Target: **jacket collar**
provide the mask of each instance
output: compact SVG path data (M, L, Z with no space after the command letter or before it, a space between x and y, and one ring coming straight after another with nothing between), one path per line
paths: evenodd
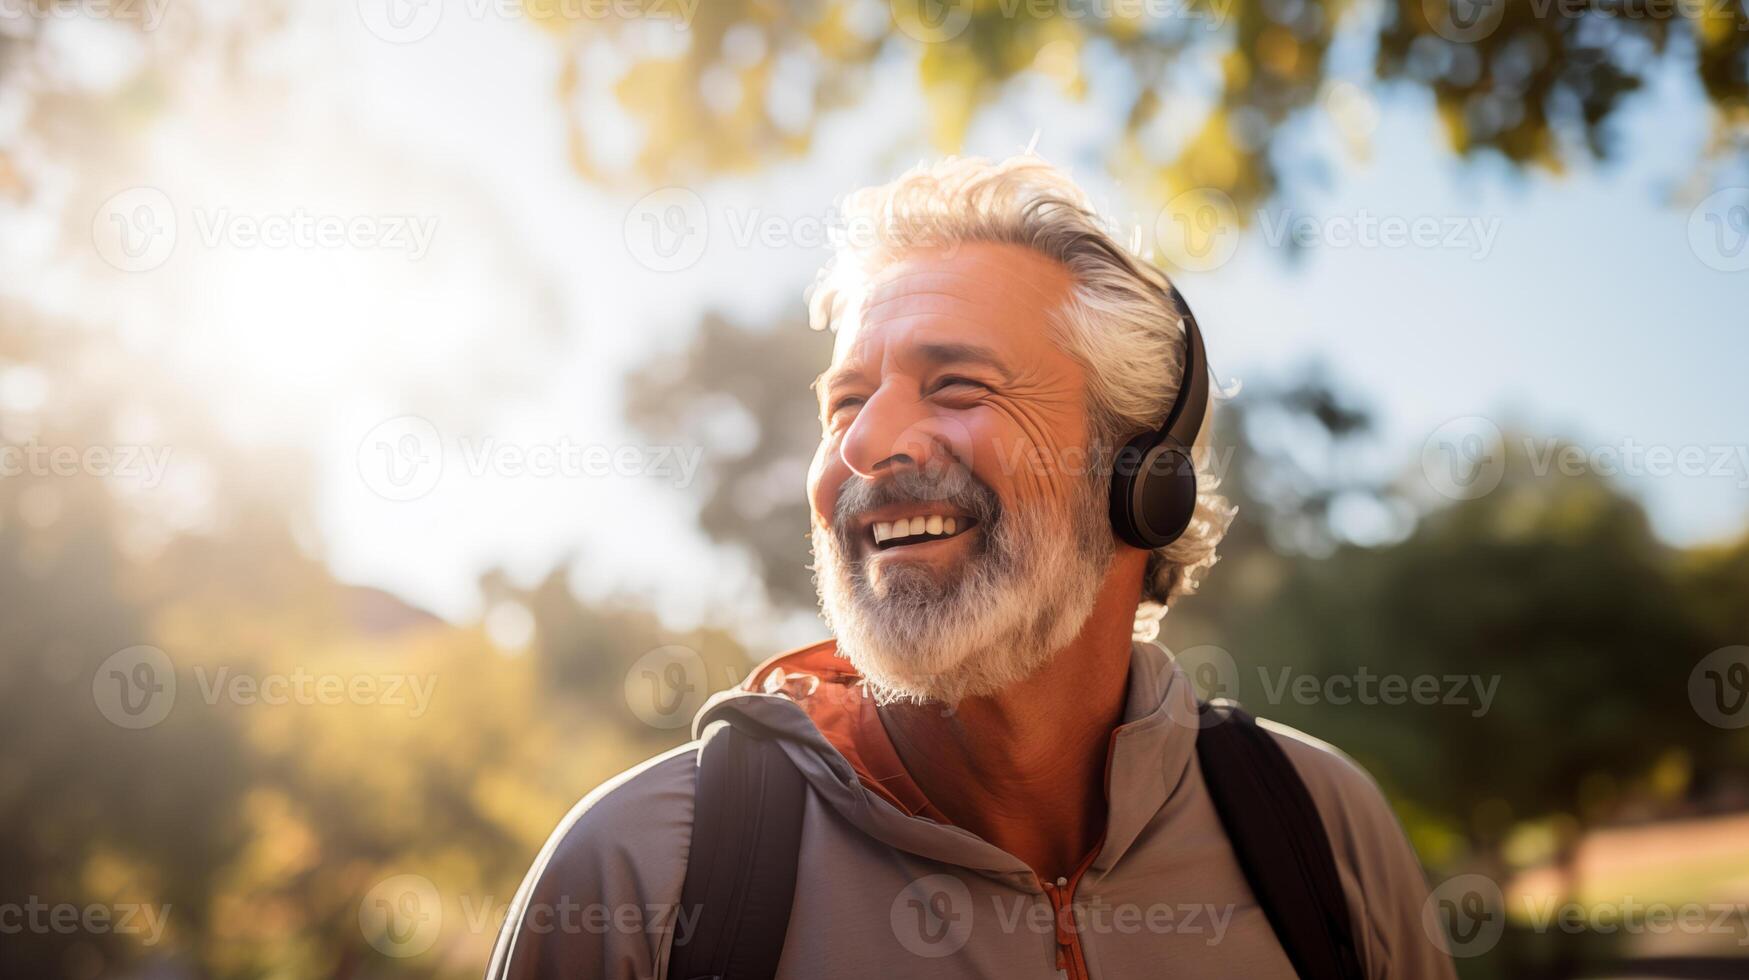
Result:
M887 740L876 718L861 681L831 640L774 657L755 669L741 688L722 692L709 699L694 721L695 738L714 722L731 721L780 740L800 771L834 810L870 835L904 851L997 876L1032 881L1032 872L1022 861L967 831L933 818L906 790L870 786L883 780L882 765L897 765L878 750ZM1197 731L1196 701L1188 679L1161 646L1139 642L1132 645L1124 720L1113 731L1107 762L1107 824L1102 845L1088 871L1098 877L1114 867L1186 777Z

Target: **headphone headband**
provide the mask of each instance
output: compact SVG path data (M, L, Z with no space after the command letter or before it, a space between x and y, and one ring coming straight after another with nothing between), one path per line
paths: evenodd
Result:
M1184 365L1179 390L1172 406L1158 431L1187 449L1192 446L1206 416L1208 397L1208 377L1206 352L1194 313L1176 286L1168 283L1167 294L1179 312L1184 331L1185 351Z
M1115 458L1109 512L1115 534L1137 548L1156 549L1171 543L1183 534L1194 516L1197 497L1197 482L1192 450L1207 413L1209 390L1206 350L1194 315L1179 291L1169 280L1163 292L1177 309L1183 327L1185 351L1179 389L1160 427L1134 436Z

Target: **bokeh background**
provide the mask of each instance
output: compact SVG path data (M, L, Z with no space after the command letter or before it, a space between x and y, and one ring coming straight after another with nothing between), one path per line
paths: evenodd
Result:
M1206 688L1340 745L1376 774L1439 888L1427 910L1470 976L1749 976L1749 424L1749 17L1742 0L583 0L0 0L0 974L10 977L466 977L478 974L522 872L565 809L604 778L684 739L692 710L768 654L821 636L807 573L802 479L818 428L808 385L830 345L806 327L801 296L843 222L832 202L927 157L1036 151L1072 172L1134 241L1172 271L1196 307L1221 381L1217 459L1240 513L1203 594L1173 609L1162 636Z

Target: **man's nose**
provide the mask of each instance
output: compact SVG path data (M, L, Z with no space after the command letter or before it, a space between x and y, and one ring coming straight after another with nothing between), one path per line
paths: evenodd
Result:
M864 404L841 443L840 452L847 466L856 474L866 479L908 468L927 473L951 460L952 447L935 414L920 400L903 398L897 391L879 391Z

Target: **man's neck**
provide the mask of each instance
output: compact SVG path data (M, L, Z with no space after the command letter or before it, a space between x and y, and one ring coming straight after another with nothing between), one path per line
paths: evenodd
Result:
M1035 674L991 697L966 698L950 713L939 704L886 706L880 715L905 768L931 803L952 821L1022 859L1045 881L1071 875L1103 835L1106 813L1105 782L1110 736L1122 719L1127 688L1133 616L1100 607L1109 602L1134 610L1134 598L1105 588L1082 633Z

